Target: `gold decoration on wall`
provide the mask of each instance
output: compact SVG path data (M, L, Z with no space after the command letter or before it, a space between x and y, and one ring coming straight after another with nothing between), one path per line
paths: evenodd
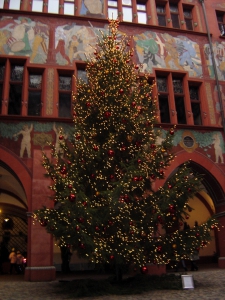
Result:
M49 68L47 72L47 79L48 85L47 85L46 106L46 115L52 115L53 113L53 108L54 92L54 88L52 87L56 86L54 84L54 69Z
M184 131L182 135L182 139L179 144L180 144L181 147L186 151L190 153L194 152L194 150L198 147L198 143L197 143L195 138L192 132L187 130L188 131Z
M34 136L32 140L33 140L33 144L37 146L40 146L42 149L42 151L44 147L50 145L48 144L52 143L53 139L51 134L41 133L37 133L39 134L34 134Z

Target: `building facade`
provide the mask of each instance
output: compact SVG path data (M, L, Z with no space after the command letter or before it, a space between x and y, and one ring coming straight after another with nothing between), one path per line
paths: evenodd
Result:
M219 232L212 232L212 241L209 247L200 250L200 256L203 261L211 262L216 253L219 268L225 268L225 243L224 239L225 211L225 30L225 4L220 0L111 0L0 0L0 171L0 240L6 242L8 249L15 247L26 254L27 264L25 271L25 280L33 281L54 279L56 270L60 264L60 253L51 237L40 224L36 224L32 217L33 211L44 206L53 207L54 203L49 196L48 181L44 176L45 171L41 164L43 151L50 153L49 143L59 143L59 127L68 135L72 125L72 93L76 88L76 77L85 79L85 66L88 56L93 54L99 31L107 31L108 18L120 18L120 33L128 36L134 49L134 61L142 70L150 72L149 81L155 81L154 94L157 98L158 120L164 131L176 125L174 137L174 150L177 156L167 171L164 182L156 182L156 188L164 183L185 160L191 160L192 169L204 175L203 190L189 203L194 209L188 222L192 227L196 220L200 223L215 214L221 224ZM74 253L72 264L79 269L85 268L85 262L79 260Z

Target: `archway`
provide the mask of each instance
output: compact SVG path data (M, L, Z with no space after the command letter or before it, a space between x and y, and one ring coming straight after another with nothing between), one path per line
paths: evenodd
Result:
M8 253L14 248L21 251L26 258L27 255L28 229L27 215L28 207L27 194L22 181L24 180L28 183L31 177L28 171L15 156L14 154L6 153L4 149L0 147L1 158L0 163L0 237L1 247L4 248L4 253L2 269L2 273L8 273L9 271ZM19 174L23 174L23 176L19 178L17 174L17 170L20 170Z

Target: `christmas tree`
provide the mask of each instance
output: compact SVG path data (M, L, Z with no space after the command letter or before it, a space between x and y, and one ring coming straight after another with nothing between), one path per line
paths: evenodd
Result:
M74 134L67 140L63 134L60 134L60 152L52 145L52 158L43 153L43 165L52 181L50 188L53 192L54 208L41 208L34 213L34 217L59 241L61 247L70 247L77 251L79 255L96 264L109 263L116 265L133 264L144 269L147 263L168 264L171 260L179 261L207 244L210 239L210 231L218 225L214 218L193 228L184 230L183 226L191 211L188 201L201 189L201 178L192 172L187 163L180 167L164 186L154 189L154 183L165 176L164 172L174 158L172 151L175 128L163 129L157 124L156 100L151 96L155 83L149 80L149 74L143 73L133 61L134 53L127 36L119 33L117 20L110 20L108 33L101 31L92 57L88 58L86 69L87 75L87 82L79 80L74 93Z

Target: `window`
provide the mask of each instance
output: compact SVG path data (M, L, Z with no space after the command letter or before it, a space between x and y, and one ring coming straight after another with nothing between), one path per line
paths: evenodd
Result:
M180 28L179 13L178 9L178 5L176 4L170 3L169 8L170 6L170 11L172 23L172 26L175 28Z
M137 0L137 11L138 19L138 23L141 23L146 24L147 22L147 17L146 6L146 2L140 1Z
M23 82L24 66L22 65L11 64L11 69L9 87L9 95L8 110L8 114L11 115L20 115L22 111L22 94Z
M40 116L41 114L42 103L41 99L42 83L42 75L32 74L33 73L29 74L29 78L28 97L28 115L31 116Z
M164 76L160 73L160 75L156 77L158 97L158 106L160 113L160 122L163 123L184 124L193 125L202 125L202 114L200 98L200 92L201 82L192 82L188 81L184 74L180 74L176 73L168 74Z
M160 114L160 119L161 123L170 123L170 115L169 110L170 112L169 105L169 96L167 82L167 78L165 77L157 77L157 86L159 94L158 99Z
M0 114L2 110L2 106L3 92L3 84L4 80L5 66L2 62L0 65Z
M173 87L174 95L175 105L177 116L177 120L178 124L186 124L186 116L184 99L183 84L183 80L181 79L172 78L173 83Z
M122 0L122 5L123 21L133 22L132 21L132 1L130 0Z
M161 26L166 26L166 18L165 5L157 5L156 8L158 21L158 25Z
M111 1L108 1L108 15L109 19L117 19L118 17L118 12L117 1L113 1L115 0Z
M193 115L194 125L202 125L201 114L200 102L199 97L199 86L192 86L190 83L189 86L189 90L191 105L192 113Z
M58 112L58 116L60 117L67 118L71 118L71 107L72 89L72 76L68 75L59 75L59 93Z
M192 13L192 9L187 7L188 8L184 7L183 9L184 19L186 25L186 29L189 30L193 30L193 26Z
M43 0L33 0L32 5L32 11L41 12L43 11Z
M74 1L76 0L65 0L64 3L64 14L67 15L74 15L75 9L75 3Z
M225 36L225 13L223 12L216 12L218 25L221 35L221 36Z
M20 10L20 2L22 1L18 0L10 0L9 3L9 9L18 10Z
M48 13L54 13L58 14L59 12L59 0L48 0Z

